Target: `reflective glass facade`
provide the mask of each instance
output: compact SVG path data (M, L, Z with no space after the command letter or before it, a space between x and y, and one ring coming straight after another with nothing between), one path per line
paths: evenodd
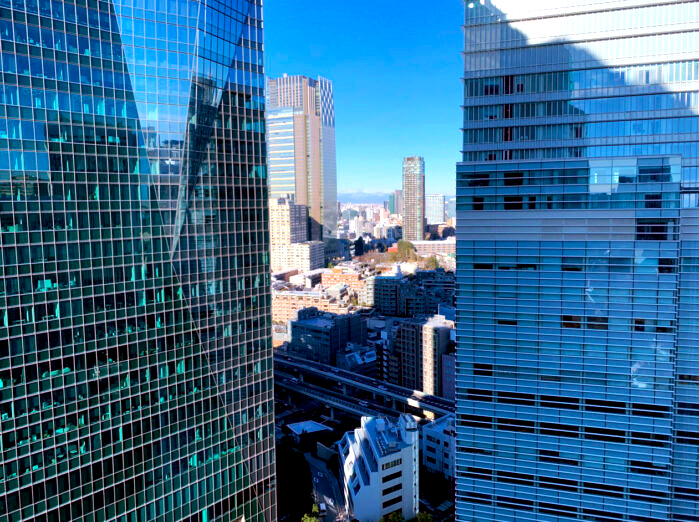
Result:
M673 1L650 4L639 0L536 2L478 0L466 3L464 136L463 161L457 165L457 521L527 520L687 521L699 518L699 208L698 146L699 134L699 3Z
M1 77L0 90L0 459L0 521L31 520L267 520L275 520L269 277L262 51L262 8L260 0L111 0L0 0Z

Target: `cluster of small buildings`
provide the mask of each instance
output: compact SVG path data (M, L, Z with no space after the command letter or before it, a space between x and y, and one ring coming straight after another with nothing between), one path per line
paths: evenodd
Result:
M296 312L303 309L312 307L321 311L339 314L346 314L356 311L359 297L365 286L367 279L375 274L375 270L367 265L352 261L346 261L330 269L318 268L305 271L294 269L281 270L272 274L272 319L275 324L286 323L295 317Z
M287 285L281 286L273 284L272 295L272 322L278 324L284 324L293 319L298 311L308 308L315 308L322 311L338 314L347 314L352 312L357 308L343 296L338 297L325 290L317 289L305 289Z
M289 352L308 359L378 377L390 383L447 398L454 398L454 356L455 336L453 310L454 274L441 269L417 272L409 276L404 276L398 267L392 275L376 276L374 269L356 262L302 274L276 274L272 295L272 317L277 326L288 324L284 334L275 334L278 346L286 341Z
M402 237L402 220L399 212L393 212L384 206L363 204L361 205L345 204L338 225L338 234L340 238L355 239L363 236L368 238L385 239L396 241Z
M283 270L273 274L272 313L276 328L283 328L285 334L277 337L286 353L424 393L453 399L455 385L454 274L441 269L419 271L416 266L406 266L412 273L395 264L389 273L380 274L380 267L354 261L338 263L335 267L306 270ZM397 420L383 417L363 417L359 428L346 433L336 445L340 463L340 478L347 512L361 522L373 522L394 513L400 513L406 520L416 517L419 511L420 469L429 475L454 480L454 415L422 424L404 413Z

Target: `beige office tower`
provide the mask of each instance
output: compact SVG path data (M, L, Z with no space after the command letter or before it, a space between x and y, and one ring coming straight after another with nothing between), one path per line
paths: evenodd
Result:
M299 75L268 79L267 96L268 173L271 198L290 197L298 204L304 205L309 209L310 225L310 239L314 240L335 237L337 225L337 196L334 107L332 82L322 77L314 79Z
M404 158L403 165L403 239L410 241L420 241L424 239L425 212L425 165L424 158L419 156L413 156Z
M303 272L324 267L324 252L323 243L319 241L306 241L308 237L308 209L305 205L297 204L285 198L274 198L269 200L270 230L270 263L272 272L288 269L296 269Z
M270 242L272 245L296 243L303 242L308 239L308 210L305 205L297 204L285 198L274 198L269 200L270 224Z

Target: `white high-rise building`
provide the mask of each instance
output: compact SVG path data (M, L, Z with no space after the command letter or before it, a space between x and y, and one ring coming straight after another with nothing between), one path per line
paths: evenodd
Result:
M403 413L395 423L380 417L361 417L361 427L346 433L342 440L338 443L341 462L341 470L347 512L361 522L375 522L383 516L396 512L401 513L405 519L411 519L417 516L419 508L419 435L417 422L410 416Z

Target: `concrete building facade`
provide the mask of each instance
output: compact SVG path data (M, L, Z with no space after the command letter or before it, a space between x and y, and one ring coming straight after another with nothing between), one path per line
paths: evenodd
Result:
M325 260L324 245L322 241L307 241L308 235L308 210L306 206L294 203L290 198L274 198L269 200L271 260L271 271L276 272L293 269L303 272L323 268Z
M416 315L429 315L437 312L439 304L439 299L419 285L401 276L372 276L367 279L364 287L360 294L359 301L361 305L374 307L379 314L398 317L412 317Z
M393 342L393 353L398 361L399 375L394 377L393 382L401 386L420 391L430 395L442 395L442 357L449 349L454 323L441 316L435 316L428 318L417 318L403 321L398 324Z
M313 308L306 308L298 311L294 320L290 321L291 340L289 346L289 351L304 358L318 362L335 366L337 352L344 349L348 343L354 343L360 345L365 345L367 340L367 323L364 317L353 314L334 314Z
M355 292L360 292L364 287L366 283L362 274L357 270L355 268L343 266L336 266L322 274L322 285L325 287L329 287L338 284L346 284Z
M270 232L270 242L272 246L283 244L300 243L308 240L308 208L304 205L297 204L287 198L273 198L269 200L269 208L270 220L269 224Z
M422 463L426 470L452 480L455 478L456 456L456 435L455 416L452 414L441 417L421 427L421 453Z

